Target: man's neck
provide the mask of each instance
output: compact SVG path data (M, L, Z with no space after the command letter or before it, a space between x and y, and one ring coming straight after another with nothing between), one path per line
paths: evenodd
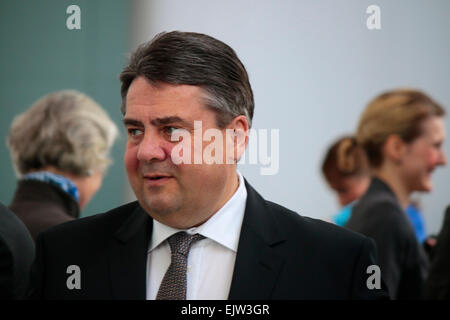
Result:
M213 210L211 210L211 214L203 221L191 227L195 227L200 225L204 223L223 207L231 198L237 190L239 186L239 177L236 171L234 171L228 179L230 182L224 190L221 197L220 196L221 201L218 202Z
M176 229L187 229L200 226L206 222L230 200L239 187L239 176L236 170L232 172L225 172L227 175L225 186L220 193L215 195L217 200L214 204L208 206L204 204L196 205L198 206L188 208L184 206L177 211L172 212L169 214L150 215L161 223ZM164 219L158 219L162 217Z

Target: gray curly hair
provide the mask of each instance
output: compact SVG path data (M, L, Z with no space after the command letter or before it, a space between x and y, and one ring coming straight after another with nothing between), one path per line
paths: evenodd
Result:
M31 171L39 170L48 166L52 166L64 172L80 176L88 176L95 170L105 170L111 162L109 155L110 150L119 133L117 127L107 114L96 102L86 95L75 90L63 90L46 95L33 104L28 110L19 115L13 120L7 140L7 145L10 150L12 160L16 173L19 177Z

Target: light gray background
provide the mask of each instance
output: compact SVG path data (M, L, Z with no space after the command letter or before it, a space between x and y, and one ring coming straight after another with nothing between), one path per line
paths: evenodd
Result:
M245 165L240 167L241 172L263 196L307 216L322 218L329 216L338 209L337 201L326 185L320 173L320 164L326 148L338 137L354 130L361 112L369 100L386 89L408 86L423 89L450 111L450 2L445 0L372 1L358 0L252 1L224 0L92 1L59 1L41 0L37 2L9 0L0 2L0 35L2 42L0 49L0 162L1 168L0 201L8 204L16 182L4 143L9 125L14 115L24 110L44 93L63 88L75 88L86 92L102 103L120 127L120 100L118 75L125 62L126 55L140 43L149 40L158 32L176 30L202 32L218 38L233 47L248 70L256 101L254 128L280 129L280 170L276 176L260 176L258 166ZM114 148L115 163L105 180L104 187L83 212L84 216L103 211L132 199L122 162L124 139ZM441 225L444 209L449 202L450 167L436 170L433 178L435 189L431 194L420 195L429 232L437 232ZM65 30L66 6L77 3L82 9L82 32ZM366 27L366 8L372 4L380 5L382 30L369 31ZM449 140L443 146L448 152ZM448 115L445 124L450 128Z

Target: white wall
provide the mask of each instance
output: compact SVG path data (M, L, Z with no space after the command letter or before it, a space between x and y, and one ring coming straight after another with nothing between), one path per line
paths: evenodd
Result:
M207 0L179 1L174 0L154 1L136 0L133 4L131 48L150 39L159 32L176 30L206 33L223 41L233 47L248 70L256 102L254 128L280 128L280 169L277 175L261 176L258 167L246 165L239 169L263 196L307 216L322 218L331 214L338 208L335 198L327 187L320 173L320 164L327 146L339 136L353 131L363 108L368 101L383 90L401 86L417 87L427 92L450 111L450 34L450 1L390 1L386 0L308 1L239 1ZM421 196L429 232L438 232L445 208L450 202L448 183L450 179L450 168L436 170L433 180L435 187L434 193ZM368 30L366 26L366 7L376 3L381 9L381 30ZM444 149L450 150L448 140ZM446 122L448 129L450 124L447 116Z

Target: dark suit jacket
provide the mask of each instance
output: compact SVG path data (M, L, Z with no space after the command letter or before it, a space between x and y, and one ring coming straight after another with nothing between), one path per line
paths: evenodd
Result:
M57 187L48 183L35 180L20 180L14 195L13 200L9 207L23 222L29 230L33 240L36 240L37 235L41 232L53 226L73 220L79 216L79 207L75 199L68 194Z
M368 290L366 283L369 276L366 272L368 266L377 263L375 256L376 252L373 241L363 236L325 222L300 216L296 213L264 199L246 182L248 196L231 285L229 299L370 299L388 297L384 288ZM84 218L58 226L41 234L37 242L37 256L33 272L32 298L59 299L146 299L146 272L147 250L152 230L152 220L136 201L102 214ZM69 265L78 265L81 270L81 289L68 290L66 283L68 276L66 270Z
M19 299L24 298L28 284L30 271L34 256L34 243L28 231L22 222L7 208L0 203L0 299Z
M421 299L423 282L426 276L428 261L425 252L418 242L411 224L396 197L387 184L377 178L373 178L368 190L353 208L352 215L345 227L374 239L376 243L382 276L386 282L392 299Z
M424 296L428 299L450 299L450 206L447 207L443 225L438 237L436 247L433 252L433 258L432 260L428 278L425 284Z

